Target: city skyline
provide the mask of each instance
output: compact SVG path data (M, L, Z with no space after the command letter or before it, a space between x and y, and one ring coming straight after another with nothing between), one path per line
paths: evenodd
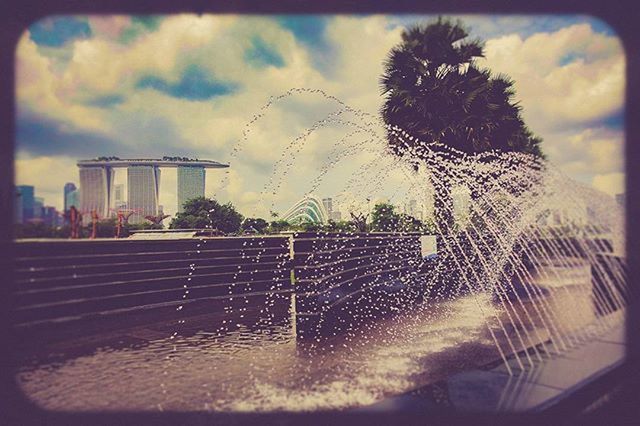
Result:
M270 107L270 117L250 127L245 126L269 99L295 87L318 88L352 106L376 115L381 102L378 85L383 60L407 24L429 21L430 16L213 16L178 15L165 17L49 17L30 26L17 46L17 99L16 184L36 185L43 197L62 211L64 200L59 189L66 182L79 182L74 166L77 159L103 155L156 156L175 153L233 163L223 189L218 176L206 175L206 195L232 202L248 215L265 216L272 207L284 211L310 190L311 173L316 173L334 147L318 141L339 140L342 134L336 125L310 138L312 145L300 153L273 198L264 189L280 159L292 154L284 148L311 124L326 115L326 106L309 95ZM623 193L623 130L624 52L614 32L599 20L581 16L460 16L472 35L486 39L484 65L513 77L524 118L533 131L544 139L542 150L566 175L612 194ZM167 214L175 214L179 202L175 189L179 180L175 169L162 172L163 187L157 195ZM360 163L354 161L328 175L316 193L333 194L329 188L349 179ZM234 150L241 144L243 154L233 159ZM113 185L127 183L117 173ZM235 44L221 46L231 36Z

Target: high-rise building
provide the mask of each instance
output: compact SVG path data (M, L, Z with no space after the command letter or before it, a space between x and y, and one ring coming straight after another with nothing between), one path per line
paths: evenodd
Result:
M322 203L325 209L329 216L330 218L333 211L332 198L323 198L322 201Z
M91 212L95 210L100 218L106 218L109 214L109 208L111 204L111 197L115 172L111 167L95 166L83 166L79 168L80 180L80 210L83 216L83 222L86 224L91 222Z
M205 171L204 167L196 166L177 166L177 200L178 204L177 208L177 212L182 212L184 207L184 203L194 198L200 197L204 197L205 183Z
M17 187L15 188L14 207L14 223L23 223L23 201L22 194L19 188Z
M35 191L33 186L29 185L21 185L16 187L20 195L22 207L22 221L23 223L31 219L33 219L34 215Z
M336 222L341 220L342 218L341 213L338 211L334 211L333 208L333 202L332 198L328 197L329 198L324 198L322 199L322 203L327 213L329 219L330 219Z
M405 204L404 209L404 213L414 218L420 218L417 216L421 216L419 213L417 202L415 199L411 199Z
M116 204L120 203L125 201L124 194L124 185L122 184L116 184L114 187L114 200Z
M76 207L76 209L80 209L80 202L79 198L80 194L80 190L76 189L68 193L65 198L65 205L67 209L68 210L72 206Z
M42 218L45 225L49 226L54 227L58 225L58 213L55 207L49 206L45 206L43 209L43 214Z
M125 196L125 184L116 184L114 187L114 207L115 211L122 210L127 210L127 202Z
M179 157L164 157L160 159L121 159L117 157L99 157L92 160L79 160L77 164L80 170L81 208L86 223L90 222L91 211L95 209L100 217L107 217L111 206L128 208L136 213L129 222L138 223L144 221L144 215L157 215L157 208L159 191L160 167L167 167L178 168L178 202L182 203L191 198L204 196L205 174L205 168L228 168L228 165L209 160L202 160ZM128 168L126 194L126 203L123 189L118 189L117 198L122 201L113 202L112 197L115 168Z
M155 216L158 212L159 187L160 183L160 171L159 167L153 166L136 166L132 165L127 168L127 202L128 208L134 210L136 214L134 214L128 222L134 224L143 223L147 215Z
M68 196L69 194L77 189L75 184L71 182L69 182L64 185L64 190L63 188L64 194L64 201L63 199L64 205L64 212L67 212L70 207L71 206L67 204ZM76 208L78 207L77 205Z
M33 218L39 220L43 219L44 213L44 199L41 197L35 197L34 200L34 205L33 212L34 210Z

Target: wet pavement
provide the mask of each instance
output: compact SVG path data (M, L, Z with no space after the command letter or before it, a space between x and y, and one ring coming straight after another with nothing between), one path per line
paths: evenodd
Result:
M484 315L477 309L477 303L483 303L485 315L492 310L490 298L478 299L472 296L432 305L424 305L402 315L370 322L358 329L323 341L318 349L296 344L292 318L284 315L271 323L259 325L237 314L228 314L222 322L218 315L202 315L183 325L170 321L146 327L136 327L89 338L57 343L26 355L18 378L26 395L44 408L59 410L214 410L252 411L336 409L372 404L388 396L405 392L459 371L495 360L498 355L486 328Z
M35 342L20 349L22 362L17 378L25 394L41 407L54 410L91 411L115 410L240 411L307 411L329 409L394 409L400 400L404 405L419 389L428 389L429 398L419 397L420 404L447 406L455 404L468 409L525 409L557 396L564 388L551 384L541 389L529 373L559 356L548 342L550 331L542 319L542 306L550 311L561 333L585 332L594 314L566 314L577 309L592 311L590 286L567 284L547 289L544 299L515 301L504 308L489 294L468 295L451 300L424 303L390 317L373 319L345 333L311 342L296 342L294 304L291 295L257 303L241 302L235 308L189 311L189 305L177 316L149 323L41 344ZM534 397L516 398L516 403L503 402L505 389L514 386L514 380L501 360L495 341L508 355L537 344L544 363L536 362L534 353L509 360L510 368L525 386ZM482 404L482 397L466 402L474 385L484 386L490 401ZM440 403L433 393L443 382L446 390ZM569 342L573 351L579 351L585 342ZM552 367L542 372L552 378ZM617 345L603 339L602 344Z

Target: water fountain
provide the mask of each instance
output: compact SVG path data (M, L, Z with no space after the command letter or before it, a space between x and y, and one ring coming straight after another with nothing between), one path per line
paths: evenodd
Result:
M628 285L624 257L624 215L612 198L568 178L551 164L525 154L492 152L469 156L438 144L410 144L404 158L388 154L385 133L390 132L400 140L415 141L404 129L382 124L377 117L352 107L318 89L296 88L269 100L246 126L228 161L233 170L251 166L242 162L253 132L261 125L269 125L270 110L290 100L308 97L324 102L329 111L288 140L257 200L253 217L281 208L279 197L287 178L304 184L306 195L331 186L335 203L352 210L369 210L369 201L381 196L398 205L411 199L432 200L433 187L462 188L468 193L466 217L454 222L435 222L438 245L437 257L426 260L419 257L419 235L405 234L364 237L356 232L290 235L295 264L295 240L313 239L315 250L333 253L320 275L310 275L307 292L325 296L342 285L347 266L375 271L370 282L356 274L360 286L335 297L348 299L339 309L342 314L362 316L361 323L324 334L320 331L332 312L333 300L316 304L318 332L307 346L298 342L303 280L294 282L295 295L281 293L277 283L251 315L245 299L225 302L224 317L199 323L184 317L192 290L191 281L205 266L197 255L189 262L176 319L169 321L174 332L140 347L109 348L68 361L54 361L44 368L25 368L20 377L26 392L46 407L76 409L98 408L189 409L258 411L333 409L365 406L484 365L498 362L505 374L526 382L531 372L620 327L626 306L634 297ZM231 297L237 286L250 293L254 284L236 279L261 274L260 258L270 250L268 237L254 237L239 251L244 262L228 284ZM296 164L313 146L313 136L328 131L339 134L313 169L296 170ZM81 377L99 362L104 372L78 389L85 397L77 399L68 390L68 377ZM384 237L391 248L376 252L375 265L366 264L360 242ZM279 258L273 265L281 279L291 273L291 259ZM387 298L373 296L368 290L392 284L403 291L385 293ZM212 239L198 238L191 242L194 254L215 243ZM461 214L452 203L440 201L437 206L453 218ZM394 315L370 318L380 304L389 304ZM217 194L224 199L230 176L226 173ZM282 302L290 304L293 318L282 314ZM99 395L106 381L114 398ZM515 406L504 397L495 408ZM133 393L144 396L139 400L121 397ZM351 173L335 177L347 164ZM312 291L320 281L327 285L320 291ZM392 279L379 279L398 269ZM403 250L415 255L398 257ZM504 388L513 388L512 378Z

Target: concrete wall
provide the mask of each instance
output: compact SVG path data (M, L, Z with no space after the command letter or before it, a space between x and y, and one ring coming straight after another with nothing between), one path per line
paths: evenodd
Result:
M420 243L420 235L380 233L364 234L335 234L295 233L294 238L294 268L296 299L296 317L297 337L302 340L313 340L320 335L330 335L347 327L354 326L375 316L384 314L393 309L417 299L422 292L417 288L418 268L422 263Z
M161 312L175 312L180 305L192 305L212 300L231 300L240 296L247 297L283 293L288 297L293 290L290 279L290 250L288 237L241 237L146 241L126 240L93 240L29 241L14 243L15 263L15 282L12 321L18 331L53 330L69 325L73 328L92 320L132 318L131 313L148 313L146 320Z
M22 241L14 243L16 275L12 319L16 329L27 332L81 328L90 323L107 324L107 320L124 325L136 318L143 322L176 317L176 310L183 304L189 312L219 310L221 305L213 300L235 306L238 298L254 298L254 305L266 295L280 294L288 299L294 291L297 332L299 338L314 338L319 333L340 329L335 324L354 325L361 319L381 314L419 298L422 292L414 285L422 264L420 234L334 234L296 233L290 236L203 238L164 240L71 240Z

